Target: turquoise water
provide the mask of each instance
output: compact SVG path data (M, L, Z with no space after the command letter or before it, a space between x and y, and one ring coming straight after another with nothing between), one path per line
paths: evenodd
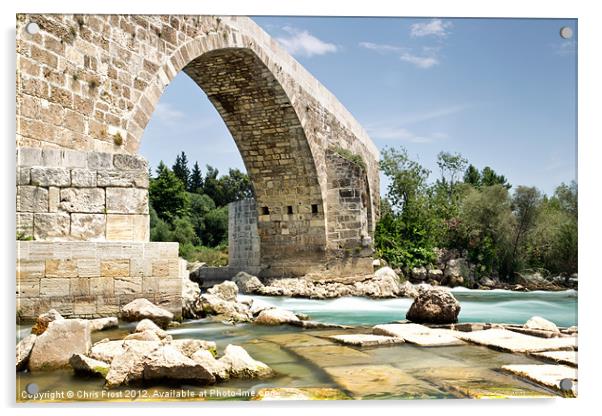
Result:
M535 291L531 292L516 292L504 290L473 290L462 288L456 288L451 291L461 305L459 322L486 322L522 324L535 315L539 315L561 326L577 325L577 292L573 290L554 292ZM370 325L404 319L413 299L403 298L378 300L358 297L346 297L329 300L318 300L299 298L250 296L280 307L307 314L313 319L324 322L351 325Z

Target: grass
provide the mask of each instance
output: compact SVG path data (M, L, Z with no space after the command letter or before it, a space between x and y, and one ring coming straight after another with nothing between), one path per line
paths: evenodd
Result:
M180 256L190 262L203 262L210 266L217 267L228 266L228 250L227 246L223 245L217 247L195 246L191 244L180 244Z

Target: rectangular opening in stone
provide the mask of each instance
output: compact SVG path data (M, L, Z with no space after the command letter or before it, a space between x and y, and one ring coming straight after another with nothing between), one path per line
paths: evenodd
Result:
M318 205L316 204L312 204L311 206L312 214L318 214Z
M288 207L287 205L287 213L288 215L292 215L293 213L293 207L289 205Z
M270 214L269 209L268 207L264 206L262 207L261 208L261 214L264 215L268 215Z

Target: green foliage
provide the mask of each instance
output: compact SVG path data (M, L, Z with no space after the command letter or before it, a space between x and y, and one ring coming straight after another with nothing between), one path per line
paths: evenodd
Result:
M175 163L172 167L173 172L175 176L179 178L184 185L185 189L188 190L189 188L190 174L191 176L190 170L188 167L188 160L186 155L183 150L178 156L177 154Z
M359 154L354 153L351 151L347 149L345 149L339 146L338 146L333 149L335 153L347 160L355 164L365 170L366 166L365 162Z
M157 169L157 177L151 179L149 187L149 196L150 202L156 211L158 217L170 223L177 217L183 217L187 215L190 205L190 201L183 182L161 161Z
M375 247L377 254L392 265L406 270L418 266L427 266L435 260L435 247L456 250L474 266L474 276L495 276L511 281L519 271L540 268L555 275L577 272L577 183L559 185L551 199L544 196L535 188L520 186L510 195L511 186L504 176L487 167L480 171L459 154L444 152L439 153L437 162L442 176L433 183L428 182L430 172L408 157L406 149L389 149L383 150L380 168L389 179L387 198L381 202L381 216L376 226Z
M26 233L17 231L16 234L16 240L19 241L29 241L33 240L33 237L31 235L27 235Z
M217 169L208 165L205 179L196 161L191 172L188 167L188 158L183 151L176 158L172 171L161 161L156 171L156 178L151 175L149 188L151 241L176 241L180 243L180 255L190 261L202 261L215 265L227 265L227 251L228 213L227 204L253 195L251 182L246 174L237 169L230 169L228 174L220 177Z

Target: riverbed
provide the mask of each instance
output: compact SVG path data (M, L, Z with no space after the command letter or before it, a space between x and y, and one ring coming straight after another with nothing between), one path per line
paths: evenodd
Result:
M70 370L31 373L17 372L17 401L124 400L251 400L271 395L293 397L301 391L313 398L326 399L500 398L515 397L548 397L555 393L499 371L503 364L542 364L539 360L524 354L509 354L470 344L455 346L425 348L409 344L364 348L347 347L332 342L327 337L343 330L307 330L289 326L267 327L250 324L229 325L210 319L186 320L181 326L167 331L175 338L195 338L215 341L220 354L228 344L242 345L253 358L264 362L276 371L277 376L266 380L232 380L212 386L174 385L152 385L106 391L102 379L77 376ZM521 293L502 291L453 290L462 306L460 321L523 323L533 315L540 315L562 326L574 325L577 321L577 300L575 291ZM411 303L410 299L377 300L361 298L343 298L331 300L256 297L269 303L309 315L313 319L325 322L356 325L356 332L370 332L369 325L403 319ZM93 342L104 338L121 339L134 328L135 323L120 323L119 328L93 334ZM26 386L34 383L40 395L33 397L25 395ZM18 327L21 337L29 332L29 327Z

